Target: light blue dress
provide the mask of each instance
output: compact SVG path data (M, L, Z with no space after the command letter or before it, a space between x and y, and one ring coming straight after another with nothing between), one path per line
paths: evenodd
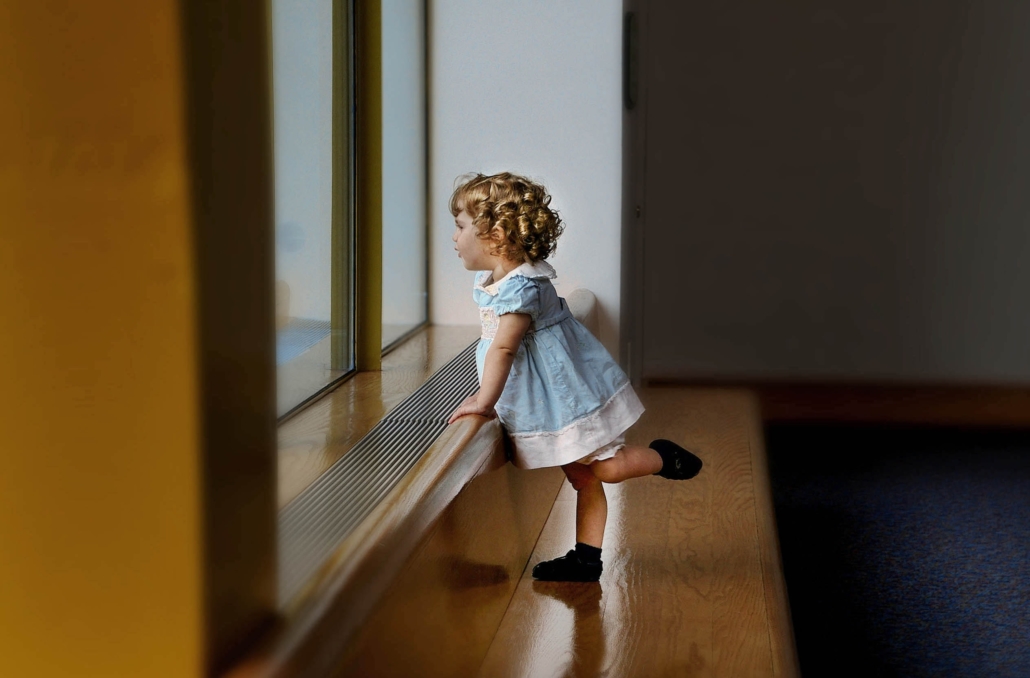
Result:
M477 273L473 296L479 308L483 330L476 357L479 378L482 383L484 361L502 315L509 313L529 314L532 322L519 348L501 396L495 406L498 417L510 435L515 447L514 463L523 469L562 465L576 461L587 462L612 457L621 446L623 434L639 417L644 410L626 375L594 336L572 316L564 299L558 296L550 279L556 277L553 268L545 262L523 264L498 281L493 282L489 271Z

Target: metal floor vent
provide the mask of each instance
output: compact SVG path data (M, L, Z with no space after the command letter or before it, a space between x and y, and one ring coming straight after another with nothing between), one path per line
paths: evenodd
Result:
M445 429L450 413L478 387L475 359L477 341L465 349L394 409L349 451L296 498L278 513L278 598L280 607L288 603L342 541L414 465Z

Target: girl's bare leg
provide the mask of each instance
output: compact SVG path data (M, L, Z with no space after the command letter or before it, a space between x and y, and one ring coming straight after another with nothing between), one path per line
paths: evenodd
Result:
M531 572L536 580L592 582L598 581L602 572L601 549L607 517L607 503L602 483L617 483L632 478L656 474L668 479L683 480L695 477L703 465L699 458L672 441L659 439L652 442L650 447L624 446L613 458L586 465L574 462L561 467L577 493L576 535L577 543L574 549L563 556L536 564Z
M576 546L565 555L536 564L531 572L535 580L549 581L597 582L604 568L601 559L601 547L607 515L607 504L601 481L594 475L590 466L574 462L561 467L577 493Z
M577 493L576 516L576 538L578 542L601 548L607 516L607 504L602 482L594 473L591 466L574 462L561 467Z
M613 458L588 465L574 462L561 467L577 493L576 530L577 542L601 548L607 516L607 503L602 483L617 483L628 479L657 473L662 467L662 459L654 449L626 445Z
M593 462L590 466L594 476L604 483L618 483L628 479L655 474L662 469L663 463L661 456L653 449L646 447L626 445L613 457L606 460Z

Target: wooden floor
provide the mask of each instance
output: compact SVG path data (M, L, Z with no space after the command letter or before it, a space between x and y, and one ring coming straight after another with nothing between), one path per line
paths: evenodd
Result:
M648 411L629 433L629 442L645 444L658 437L670 438L699 453L706 465L697 479L678 482L650 476L607 487L610 512L603 549L605 571L599 584L533 582L530 571L537 562L564 554L574 543L575 492L563 482L524 568L506 560L513 548L500 549L494 556L482 549L451 553L441 544L462 542L452 534L445 541L437 530L370 625L341 675L475 675L488 676L792 676L798 674L766 473L758 400L753 392L741 389L644 388L639 393ZM524 472L507 465L494 471L498 482L485 478L456 502L466 513L491 523L486 528L501 536L511 521L493 508L502 497L513 494ZM513 576L483 577L493 562L493 570ZM477 567L456 567L454 563L473 563ZM544 491L535 498L550 503ZM469 612L477 599L483 607Z
M770 604L786 605L781 591L765 579L778 573L766 571L769 542L758 531L770 526L758 516L763 493L756 494L754 452L757 417L756 401L744 391L645 389L639 393L648 410L631 432L629 442L646 444L658 436L673 439L696 451L706 464L701 474L691 481L675 482L651 476L608 487L609 517L603 552L605 571L598 585L533 582L530 572L535 563L564 553L574 543L575 493L567 482L562 488L536 548L481 668L481 676L766 676L792 674L793 648L785 609L770 609Z
M1007 385L910 385L840 384L778 385L767 384L755 387L761 402L764 422L833 422L974 427L1001 427L1030 428L1030 388Z

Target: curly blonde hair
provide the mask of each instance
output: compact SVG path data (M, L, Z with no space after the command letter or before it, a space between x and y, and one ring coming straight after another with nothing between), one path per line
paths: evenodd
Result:
M519 175L506 172L488 176L476 173L458 177L459 184L452 194L449 205L453 217L464 210L471 216L473 225L477 230L477 237L492 240L496 243L492 251L512 260L535 262L547 259L556 250L556 242L565 227L557 211L549 207L551 197L543 186ZM500 228L503 238L495 234L495 228Z

